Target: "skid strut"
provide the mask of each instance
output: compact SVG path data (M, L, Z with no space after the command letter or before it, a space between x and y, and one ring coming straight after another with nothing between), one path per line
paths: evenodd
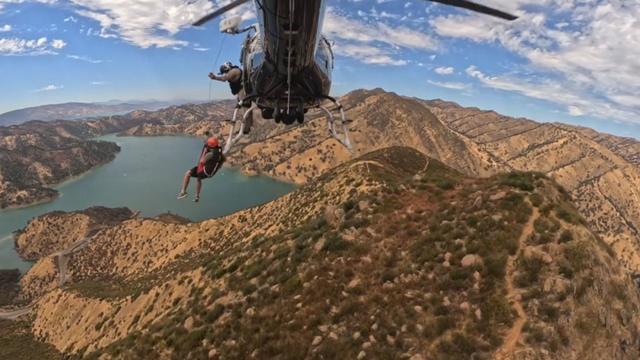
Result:
M349 132L343 108L339 101L329 98L337 107L338 112L339 110L340 117L339 122L337 122L331 111L327 108L325 106L319 105L319 108L327 114L328 126L330 134L350 151L353 150L349 134ZM341 137L337 128L341 128L342 135Z
M243 136L246 120L253 112L257 107L256 103L252 103L251 107L246 111L244 113L240 122L239 128L236 133L236 125L238 122L238 114L241 107L240 104L235 108L231 122L230 121L229 132L225 146L223 150L223 154L227 154L233 145Z

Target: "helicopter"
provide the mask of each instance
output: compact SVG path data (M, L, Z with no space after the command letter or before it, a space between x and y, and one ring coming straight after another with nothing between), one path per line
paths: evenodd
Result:
M318 108L327 114L329 133L348 149L352 149L348 127L343 108L338 100L330 96L330 92L335 58L330 41L321 34L326 7L326 0L235 0L197 20L193 25L200 26L249 1L254 1L258 23L243 29L240 28L241 18L237 16L223 19L220 24L220 31L229 34L248 33L243 43L240 58L243 87L247 96L238 101L232 118L228 137L223 152L227 153L233 145L242 137L247 119L256 109L260 109L263 118L288 125L296 123L303 123L308 110ZM514 15L467 0L425 0L465 9L511 21L518 18ZM336 108L331 110L324 105L328 101L335 104ZM238 117L240 108L247 108L240 121ZM332 114L336 111L340 114L338 119Z

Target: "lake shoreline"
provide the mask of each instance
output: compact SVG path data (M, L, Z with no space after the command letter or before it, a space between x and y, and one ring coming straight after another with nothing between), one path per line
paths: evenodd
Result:
M45 186L56 191L56 195L51 197L42 199L24 204L12 205L0 209L0 214L6 210L16 210L23 209L53 202L60 198L63 194L60 193L57 188L64 186L79 180L85 177L94 171L114 161L121 152L121 148L113 158L105 162L96 165L89 168L80 174L63 178L61 181L52 183L43 183L43 186ZM125 137L142 138L174 137L183 138L201 138L191 134L178 134L156 135L127 135L120 132L115 132L88 139L86 141L102 141L118 145L117 141L111 141L101 140L101 138L108 136L114 136L118 138L127 138Z
M194 155L201 151L202 143L197 137L177 135L147 137L135 136L116 137L117 133L96 139L118 143L121 148L114 160L94 167L80 175L67 178L53 188L59 193L56 197L27 205L0 210L0 238L8 238L0 244L0 267L7 269L18 268L24 273L34 264L25 261L16 253L14 232L25 227L32 219L54 211L80 211L94 206L113 207L125 207L140 211L141 216L151 218L164 213L172 213L195 222L218 218L271 201L296 189L295 184L281 181L267 174L246 174L237 166L226 165L214 179L204 184L201 203L195 204L189 200L177 200L175 196L185 171L194 165ZM191 184L190 192L195 191L195 184Z

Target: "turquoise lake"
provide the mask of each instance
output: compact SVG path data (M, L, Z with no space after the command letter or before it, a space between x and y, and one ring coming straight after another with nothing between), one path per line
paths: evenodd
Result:
M60 194L59 198L52 202L21 209L0 211L0 269L12 269L17 268L24 272L33 264L21 260L15 251L12 232L25 226L31 218L56 210L70 211L84 209L92 206L125 207L141 211L143 216L150 217L169 211L196 221L223 216L234 212L270 201L293 190L296 186L263 176L249 177L244 175L236 169L224 168L215 177L203 181L203 186L200 203L194 203L192 199L195 192L195 179L192 180L188 191L190 195L187 199L177 200L176 195L178 191L185 171L194 166L202 148L202 140L188 137L118 137L110 135L98 139L116 142L122 149L114 161L91 171L81 177L66 182L56 187Z

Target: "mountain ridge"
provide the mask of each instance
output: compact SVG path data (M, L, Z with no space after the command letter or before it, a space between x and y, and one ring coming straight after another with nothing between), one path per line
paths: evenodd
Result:
M218 219L183 224L153 219L131 219L96 232L86 246L71 255L68 261L69 283L45 293L34 305L31 334L69 356L95 358L124 358L145 356L195 358L356 358L406 357L415 359L488 358L514 359L537 358L631 359L637 357L639 319L632 317L640 308L640 295L606 244L591 234L561 188L542 174L513 172L486 178L469 177L407 147L390 147L368 153L337 166L291 193L271 202ZM63 224L69 217L58 217Z
M148 101L127 101L87 102L71 102L34 106L8 111L0 114L0 126L14 125L35 120L44 121L84 119L90 117L95 117L115 115L121 114L136 110L155 110L177 104L182 104L188 102L183 100L173 101L159 101L152 100Z
M509 170L542 171L557 179L571 194L592 227L614 248L630 271L640 272L640 192L636 191L640 186L640 142L567 125L540 123L527 119L517 119L476 108L465 108L455 103L442 100L424 100L400 96L380 89L354 91L341 98L347 115L354 122L350 125L356 145L356 155L387 146L402 145L413 147L467 174L486 176ZM283 128L257 117L252 133L241 141L229 156L229 165L240 167L247 174L263 174L300 184L305 183L350 158L351 154L328 136L322 113L311 111L304 126ZM233 100L207 104L176 106L153 112L138 111L122 116L96 119L96 122L119 120L117 130L126 135L143 136L184 134L202 136L207 130L217 134L224 133L223 122L232 112Z

